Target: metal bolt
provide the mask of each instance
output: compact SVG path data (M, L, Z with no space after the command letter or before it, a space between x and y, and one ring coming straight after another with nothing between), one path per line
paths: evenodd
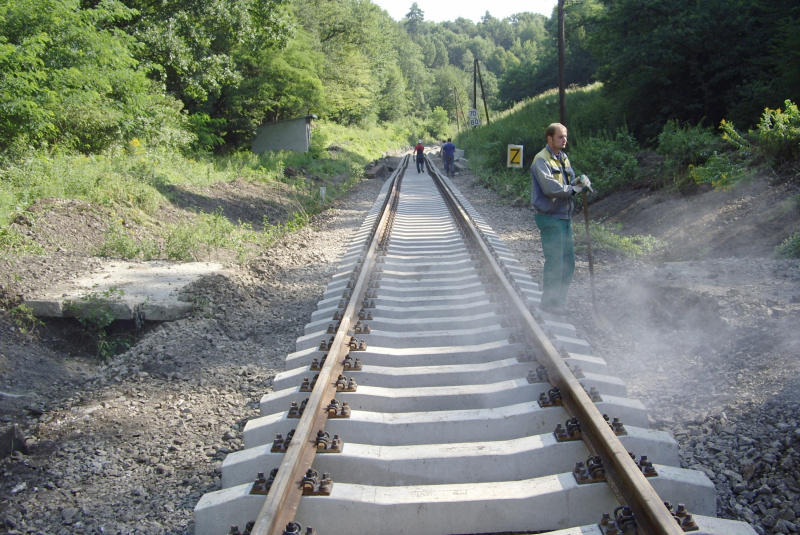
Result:
M300 535L302 529L301 525L294 522L289 522L283 532L283 535Z

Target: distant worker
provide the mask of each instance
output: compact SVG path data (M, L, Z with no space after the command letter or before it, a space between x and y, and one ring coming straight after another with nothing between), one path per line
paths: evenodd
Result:
M448 138L446 143L442 145L442 149L445 173L448 177L452 177L454 173L454 157L456 146L452 143L450 138Z
M424 166L425 162L423 152L424 154L424 146L421 139L420 139L414 149L416 156L416 165L418 174L425 171Z
M532 183L531 195L535 221L541 235L542 247L545 259L543 274L543 292L541 300L541 308L546 311L561 314L566 301L567 293L573 276L575 265L575 258L571 222L574 206L572 196L591 186L589 179L585 176L577 177L564 150L567 144L567 128L559 123L554 123L547 127L545 134L548 145L535 156L531 167Z

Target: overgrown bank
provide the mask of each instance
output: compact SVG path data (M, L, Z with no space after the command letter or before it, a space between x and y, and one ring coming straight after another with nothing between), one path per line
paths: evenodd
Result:
M35 240L37 221L46 219L47 212L63 209L64 202L93 221L87 227L103 235L91 253L98 256L131 259L201 260L211 257L211 251L241 261L253 256L280 236L304 226L311 216L326 208L364 176L365 168L388 147L402 145L401 132L384 129L348 129L321 123L312 136L313 149L307 153L267 153L259 155L241 151L227 156L197 155L193 157L158 147L148 147L138 139L95 155L31 151L14 160L6 160L0 172L0 244L5 258L23 255L47 255L59 248L70 250L69 234L51 235L49 240ZM0 281L7 290L10 281Z
M739 183L762 179L767 187L785 188L785 195L773 209L775 216L800 214L800 112L796 104L787 100L783 109L765 109L755 129L742 133L731 123L723 120L718 128L668 121L655 139L639 140L628 130L625 119L600 85L567 90L569 138L568 152L577 172L587 174L592 180L596 192L588 197L591 204L620 191L637 190L676 192L685 195L710 189L724 191ZM456 140L458 145L466 149L470 165L483 183L513 203L527 204L530 200L530 162L544 144L544 132L548 124L559 120L558 93L553 90L518 105L486 126L461 133ZM659 245L647 236L631 236L628 230L593 223L595 234L601 237L598 247L638 255L652 251ZM775 245L775 255L795 258L800 255L800 228L795 222L781 228L782 238ZM523 164L520 170L506 167L506 146L523 145Z

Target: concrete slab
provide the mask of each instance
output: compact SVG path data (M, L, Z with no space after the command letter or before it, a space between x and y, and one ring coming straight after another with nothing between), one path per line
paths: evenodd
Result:
M367 444L403 445L445 442L467 442L497 440L507 440L523 436L554 431L557 424L564 424L569 417L563 407L540 408L536 401L498 407L477 409L426 411L427 407L420 406L418 412L379 412L354 410L349 418L329 420L325 429L332 434L338 434L346 440ZM284 411L251 419L245 425L243 436L246 448L273 442L277 434L286 435L291 428L296 428L299 420L288 418L288 405ZM598 409L612 418L617 417L626 425L647 428L649 424L644 407L639 402L605 395L603 401L597 404ZM346 393L340 393L335 399L349 402Z
M576 462L585 460L590 454L583 441L558 442L552 432L501 441L391 446L361 444L349 441L343 435L342 453L317 455L314 461L314 469L335 474L336 482L353 483L368 481L375 486L416 485L500 481L507 481L544 476L554 473L572 471ZM241 450L228 455L222 465L222 487L227 488L254 481L258 472L266 472L280 465L284 454L271 452L272 442L264 445ZM647 456L650 462L678 467L680 463L677 442L667 432L630 427L627 435L621 436L620 440L628 451Z
M301 526L322 527L329 533L385 533L388 526L402 529L392 529L391 533L410 533L401 526L413 526L413 533L436 535L465 533L525 532L534 521L538 530L557 530L598 521L603 512L612 511L620 504L606 483L579 485L571 473L561 473L537 478L497 482L382 487L334 482L330 496L306 496L301 500L295 519ZM265 497L249 495L250 483L203 495L195 509L196 535L222 534L232 525L243 525L256 518ZM649 481L662 497L679 491L687 495L686 506L695 514L713 515L717 506L714 485L700 472L658 466L661 475Z
M98 270L61 283L49 290L47 294L25 297L25 303L32 308L35 315L42 317L73 317L99 302L105 302L119 320L140 319L154 321L172 321L184 316L192 309L193 303L178 299L179 292L186 286L202 277L222 273L224 269L222 264L213 262L189 262L183 263L162 261L134 262L116 260L107 262Z
M742 522L701 515L692 514L693 518L700 530L691 533L699 535L755 535L756 531L749 525ZM597 524L594 524L585 526L549 532L549 535L604 535L605 531Z

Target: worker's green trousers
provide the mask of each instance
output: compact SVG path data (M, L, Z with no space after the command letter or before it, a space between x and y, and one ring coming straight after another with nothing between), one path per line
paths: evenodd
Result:
M543 275L543 293L541 303L544 308L562 306L566 303L567 292L572 279L575 267L575 258L571 224L571 220L555 218L541 214L535 214L534 218L541 235L541 239L545 260Z

